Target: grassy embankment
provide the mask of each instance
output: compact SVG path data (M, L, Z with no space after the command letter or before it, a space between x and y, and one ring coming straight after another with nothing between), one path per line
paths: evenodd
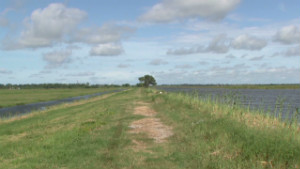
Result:
M65 98L78 96L91 94L100 92L105 91L116 89L117 88L78 88L74 89L24 89L18 90L0 89L0 108L18 105L22 105L32 103L61 99Z
M299 129L293 124L284 124L272 119L255 114L249 114L238 108L233 108L227 105L216 104L206 101L200 101L191 97L178 94L157 94L154 90L134 89L129 91L97 97L91 99L53 107L46 111L37 112L20 117L0 121L0 168L113 168L207 168L300 168L300 140ZM141 102L146 102L159 113L157 115L163 123L172 126L174 135L164 143L155 143L144 134L133 134L128 132L132 121L143 118L142 116L133 114L134 109ZM132 147L134 146L133 139L143 141L147 146L149 151L135 151Z

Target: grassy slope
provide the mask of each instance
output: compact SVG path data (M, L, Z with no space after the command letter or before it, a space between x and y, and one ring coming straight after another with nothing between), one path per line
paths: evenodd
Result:
M0 108L5 107L19 105L38 102L53 100L61 99L76 96L85 95L99 92L103 91L112 90L107 88L85 89L79 88L77 89L29 89L15 90L1 89L0 92Z
M57 106L43 112L39 112L9 120L0 121L0 168L111 168L241 168L294 168L299 167L300 149L299 134L295 134L293 130L288 130L284 128L254 128L229 116L223 116L212 113L211 107L195 103L188 99L184 100L176 95L165 94L161 95L145 90L135 89L106 97L102 96L91 99L70 104ZM132 114L134 108L139 101L149 102L155 110L159 112L158 116L167 124L173 127L174 135L170 138L168 143L155 144L143 135L135 135L127 133L129 124L134 120L142 117ZM132 139L140 139L148 143L152 153L142 152L135 152L132 148Z

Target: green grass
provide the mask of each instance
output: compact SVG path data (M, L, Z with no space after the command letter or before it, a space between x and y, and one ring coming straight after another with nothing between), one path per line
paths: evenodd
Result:
M91 94L104 91L112 90L115 88L93 88L89 89L81 88L77 88L75 89L24 89L18 90L0 89L0 108L2 107L6 107L18 105L22 105L31 103L47 101L61 99L71 97L84 95Z
M300 168L300 142L299 129L295 126L284 125L266 117L261 117L257 114L253 115L241 114L239 109L232 109L225 105L219 105L197 100L191 97L178 94L158 94L155 90L137 89L97 97L90 99L53 107L48 110L0 121L0 168L20 168L24 169L29 168L119 168L159 168L163 169L168 168L176 169L215 168ZM133 114L134 108L138 102L146 102L158 112L158 116L165 125L172 126L174 135L165 143L157 144L142 134L132 134L128 132L130 123L143 117ZM151 152L134 151L132 140L142 140L147 144Z
M217 103L210 102L209 100L199 100L190 96L179 94L167 94L153 97L156 103L154 107L158 112L164 112L161 116L173 126L175 126L176 134L172 141L172 150L171 159L183 165L183 168L298 168L300 165L300 131L297 124L285 124L275 119L269 117L265 117L255 112L249 112L243 108Z

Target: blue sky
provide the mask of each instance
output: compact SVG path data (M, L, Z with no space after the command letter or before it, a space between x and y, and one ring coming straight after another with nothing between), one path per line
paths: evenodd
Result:
M131 0L121 1L113 0L109 1L95 0L82 1L72 0L57 1L49 0L14 0L8 1L2 0L0 4L0 84L11 83L15 84L26 83L66 83L117 84L129 83L136 84L138 77L148 74L153 75L159 84L180 84L184 83L199 84L235 84L300 83L300 0L285 1L281 0L151 0L145 1Z

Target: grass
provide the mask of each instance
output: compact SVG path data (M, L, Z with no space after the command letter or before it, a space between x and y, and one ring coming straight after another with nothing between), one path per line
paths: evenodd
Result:
M241 113L239 109L196 99L192 97L178 94L159 94L156 90L146 89L133 89L131 90L102 96L67 104L52 107L48 110L37 112L14 118L0 121L0 168L23 168L104 168L170 168L174 169L187 168L292 168L300 168L300 142L299 129L294 125L287 125L267 117L262 117L258 114ZM134 116L133 112L138 102L146 102L158 112L158 116L164 124L172 126L174 135L165 143L157 144L142 134L131 134L129 126L132 121L142 118L139 114ZM134 151L132 140L143 140L148 146L151 152Z
M92 89L86 88L88 89L82 88L78 88L74 89L26 89L18 90L0 89L0 108L12 106L21 105L32 103L61 99L71 97L84 95L96 93L104 91L112 90L115 88L90 88Z
M160 112L164 112L162 117L167 120L176 128L174 140L172 157L181 164L186 164L183 168L300 168L300 130L297 123L287 124L280 122L276 119L253 112L249 112L243 108L226 104L217 103L206 100L200 100L191 96L179 94L169 94L153 97L155 101L155 109Z

